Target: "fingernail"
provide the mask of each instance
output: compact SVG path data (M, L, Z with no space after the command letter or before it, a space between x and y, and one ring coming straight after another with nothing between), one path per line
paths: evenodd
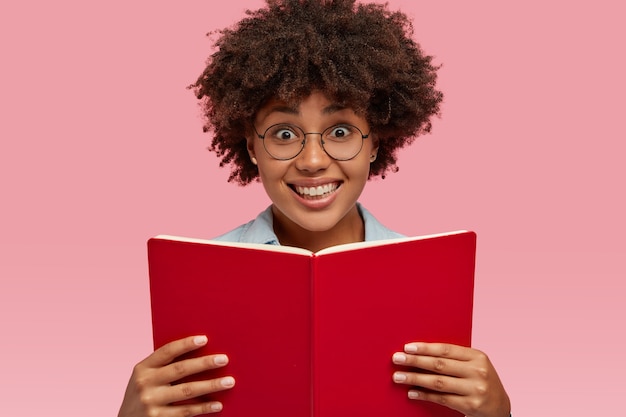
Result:
M393 374L393 378L394 382L402 382L406 381L407 377L404 373L397 372Z
M193 340L194 344L200 346L206 344L208 340L206 336L195 336Z
M235 382L234 378L232 377L225 377L220 380L222 386L228 388L234 386Z
M403 353L399 352L395 352L392 358L392 359L394 363L399 364L405 363L407 359L407 356Z
M419 397L419 392L417 391L408 391L408 398L413 399L418 399Z
M214 357L214 364L220 366L226 365L228 362L228 358L226 355L222 354L219 354Z
M418 347L416 343L409 343L404 345L404 351L408 353L417 353L418 349Z
M224 406L220 403L212 403L210 407L211 411L221 411L223 407Z

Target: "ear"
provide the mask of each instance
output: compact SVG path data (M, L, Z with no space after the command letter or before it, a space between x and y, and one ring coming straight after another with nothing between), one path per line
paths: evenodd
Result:
M379 143L378 138L373 138L373 143L374 145L370 153L370 163L372 163L376 160L378 152L379 147Z
M250 157L251 162L255 165L257 165L257 161L254 148L254 136L251 134L249 132L246 136L246 144L248 153Z

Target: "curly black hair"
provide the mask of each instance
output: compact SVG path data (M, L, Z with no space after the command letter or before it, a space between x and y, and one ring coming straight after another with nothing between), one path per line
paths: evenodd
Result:
M370 176L384 176L388 170L397 171L395 151L409 144L418 136L431 130L431 116L439 115L443 94L435 88L437 66L433 65L431 56L425 55L414 39L412 23L404 13L388 11L386 4L356 4L354 0L266 0L266 6L256 11L246 11L247 16L232 27L218 31L219 36L213 46L216 50L209 58L205 69L195 83L189 86L199 99L205 120L204 131L211 131L214 135L209 149L221 157L220 166L232 165L229 180L245 185L258 178L258 168L250 161L246 146L245 136L258 110L270 99L275 98L296 105L316 90L322 91L328 98L365 116L379 142L378 158L371 164Z

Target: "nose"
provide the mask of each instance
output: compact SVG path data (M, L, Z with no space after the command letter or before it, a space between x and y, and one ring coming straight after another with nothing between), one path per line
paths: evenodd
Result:
M332 160L324 150L322 146L321 137L321 133L306 133L305 138L305 144L300 154L297 156L295 161L297 169L308 172L315 172L327 168L331 161Z

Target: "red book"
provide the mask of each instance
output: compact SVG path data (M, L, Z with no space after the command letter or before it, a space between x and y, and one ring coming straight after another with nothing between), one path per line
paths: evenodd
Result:
M461 414L438 405L407 399L408 387L392 382L393 371L403 368L392 363L393 352L402 351L405 343L416 341L445 342L470 346L471 335L476 234L463 231L445 234L341 245L314 253L301 249L283 246L229 243L158 235L148 241L148 251L154 344L156 349L171 340L203 333L209 337L208 344L192 354L226 353L231 361L225 368L195 377L206 378L231 375L236 379L235 388L209 396L224 403L220 416L325 417L367 416L386 417L457 417Z

